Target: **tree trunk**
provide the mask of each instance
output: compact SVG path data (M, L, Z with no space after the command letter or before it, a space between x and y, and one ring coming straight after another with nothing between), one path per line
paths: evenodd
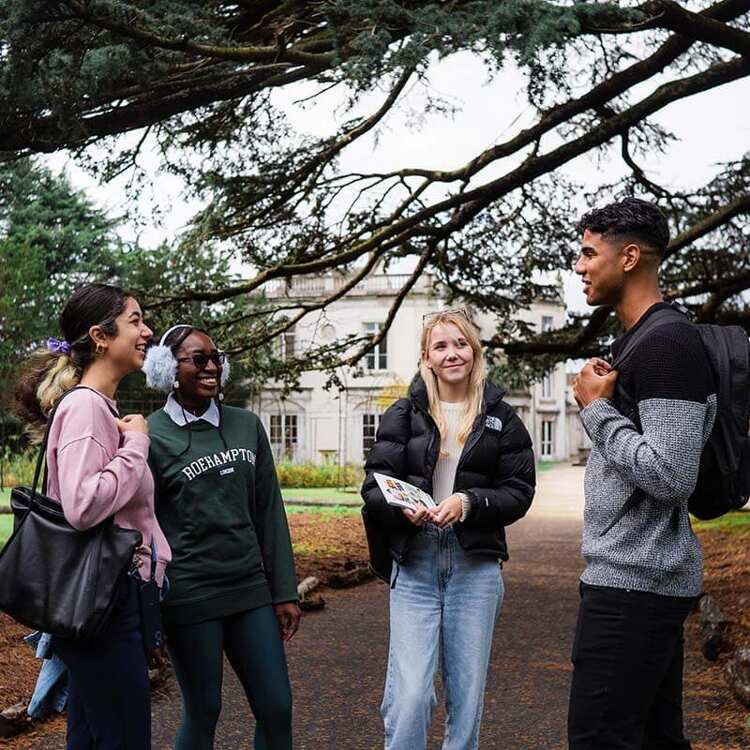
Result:
M729 621L723 614L714 599L708 595L701 597L699 608L699 619L701 634L701 648L705 658L711 661L716 661L721 653L729 649L728 630Z
M737 650L725 668L725 674L730 687L734 695L745 707L750 708L750 648L742 648Z

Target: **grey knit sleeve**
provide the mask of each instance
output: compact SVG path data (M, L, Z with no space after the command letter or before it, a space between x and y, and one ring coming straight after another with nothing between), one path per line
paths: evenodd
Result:
M630 386L637 406L640 432L635 423L621 414L610 401L602 399L590 403L581 413L582 422L590 438L608 464L613 465L623 478L633 483L652 498L669 503L679 503L689 498L696 484L701 453L714 421L716 401L711 374L700 362L705 362L705 355L694 347L701 345L686 325L676 331L654 336L634 354L631 370Z

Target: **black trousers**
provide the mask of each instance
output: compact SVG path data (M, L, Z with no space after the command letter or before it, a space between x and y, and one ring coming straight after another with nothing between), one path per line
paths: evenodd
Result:
M572 658L574 668L569 706L568 729L569 750L690 750L691 746L683 733L682 690L683 674L683 625L694 604L694 598L667 597L639 591L582 585L580 606Z
M141 625L141 617L136 584L129 575L121 588L119 598L104 634L93 640L77 641L54 638L54 650L69 669L69 689L67 713L67 750L148 750L151 746L151 712L148 670Z

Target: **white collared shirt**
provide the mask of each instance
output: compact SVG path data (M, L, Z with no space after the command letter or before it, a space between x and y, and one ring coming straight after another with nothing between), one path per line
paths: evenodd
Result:
M214 400L212 399L209 408L202 414L197 416L182 407L175 398L173 393L170 393L166 403L163 408L167 415L180 427L184 426L188 423L204 420L213 426L218 428L220 420L219 410Z

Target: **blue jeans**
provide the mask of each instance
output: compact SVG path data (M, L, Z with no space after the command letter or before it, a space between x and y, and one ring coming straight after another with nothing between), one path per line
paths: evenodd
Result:
M429 523L421 529L410 545L407 560L403 565L394 565L391 582L390 603L390 647L385 689L381 712L384 721L386 750L422 750L426 747L428 730L436 701L434 680L440 652L447 714L443 750L473 750L477 747L494 625L501 608L504 590L500 567L496 559L465 555L452 529L441 530Z
M54 637L53 642L55 652L69 669L69 690L67 714L67 750L149 750L151 746L151 709L147 662L142 634L140 610L136 582L128 575L120 590L118 601L103 634L92 640L76 641Z

